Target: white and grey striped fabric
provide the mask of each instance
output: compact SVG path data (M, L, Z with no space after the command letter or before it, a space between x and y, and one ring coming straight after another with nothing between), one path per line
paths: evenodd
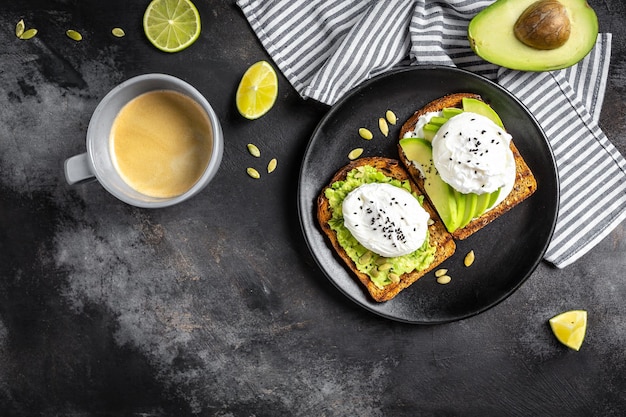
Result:
M401 65L433 64L454 66L474 72L497 82L510 91L528 107L545 130L557 160L561 190L561 200L555 233L544 258L559 268L569 265L589 250L626 218L626 162L599 127L598 122L605 90L611 49L611 33L600 33L594 51L575 66L559 71L537 73L513 71L483 61L474 54L467 39L467 25L473 16L494 1L451 0L434 2L422 0L236 0L249 23L272 58L287 79L302 96L332 105L347 92L363 81Z

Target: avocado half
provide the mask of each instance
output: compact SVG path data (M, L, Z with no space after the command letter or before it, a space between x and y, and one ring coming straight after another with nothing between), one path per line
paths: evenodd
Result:
M595 11L587 4L586 0L558 0L566 8L571 24L571 32L568 40L560 47L549 50L541 50L526 45L516 38L514 31L514 26L521 13L538 0L498 0L477 14L471 21L468 27L468 38L472 49L478 56L491 63L515 70L530 71L547 71L565 68L573 65L583 59L595 45L598 33L598 21Z

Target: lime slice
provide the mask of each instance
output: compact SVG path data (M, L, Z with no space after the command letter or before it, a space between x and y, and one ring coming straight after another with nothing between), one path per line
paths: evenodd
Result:
M556 338L564 345L578 352L582 344L586 333L587 321L587 312L583 310L572 310L560 314L550 319L549 323Z
M236 103L238 111L245 117L249 119L257 119L269 111L275 103L278 92L278 82L277 75L273 67L266 61L259 61L248 68L244 74L241 80L236 93Z
M144 14L143 22L144 31L148 39L154 46L163 51L172 53L180 51L191 45L199 36L201 29L201 22L199 12L192 2L188 0L153 0L148 6Z

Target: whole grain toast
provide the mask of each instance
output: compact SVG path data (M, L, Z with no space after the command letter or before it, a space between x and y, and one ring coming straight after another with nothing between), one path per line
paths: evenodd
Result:
M513 153L516 165L516 177L513 189L505 199L498 205L472 221L464 227L456 230L452 234L454 238L462 240L468 237L488 224L532 195L537 188L537 182L529 167L511 139L510 146ZM462 108L462 98L467 97L482 100L481 96L473 93L455 93L437 99L429 103L414 113L402 126L399 139L403 138L406 133L413 130L420 116L429 112L439 111L445 108L453 107ZM424 191L424 181L418 169L405 156L402 148L398 143L399 158L407 169L409 173L420 189Z
M409 273L402 274L398 283L392 283L381 289L371 281L368 275L359 271L355 263L341 246L338 241L335 231L330 228L329 221L332 217L332 213L329 202L325 195L325 191L336 181L344 180L349 172L359 166L369 165L389 176L402 181L409 180L412 190L418 195L423 194L412 181L410 176L398 160L379 157L367 157L353 161L336 172L328 184L320 193L317 200L317 219L322 230L329 240L336 253L363 285L375 301L382 302L390 300L453 254L457 246L431 205L425 197L423 201L423 206L433 220L432 224L428 227L430 244L436 247L434 260L426 269L419 271L415 270Z

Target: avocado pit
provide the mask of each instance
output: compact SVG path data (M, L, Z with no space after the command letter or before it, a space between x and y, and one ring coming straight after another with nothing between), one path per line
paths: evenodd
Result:
M557 0L540 0L527 7L517 20L514 26L514 33L517 39L523 43L536 49L545 50L555 49L563 45L569 39L571 31L571 22L566 7Z

